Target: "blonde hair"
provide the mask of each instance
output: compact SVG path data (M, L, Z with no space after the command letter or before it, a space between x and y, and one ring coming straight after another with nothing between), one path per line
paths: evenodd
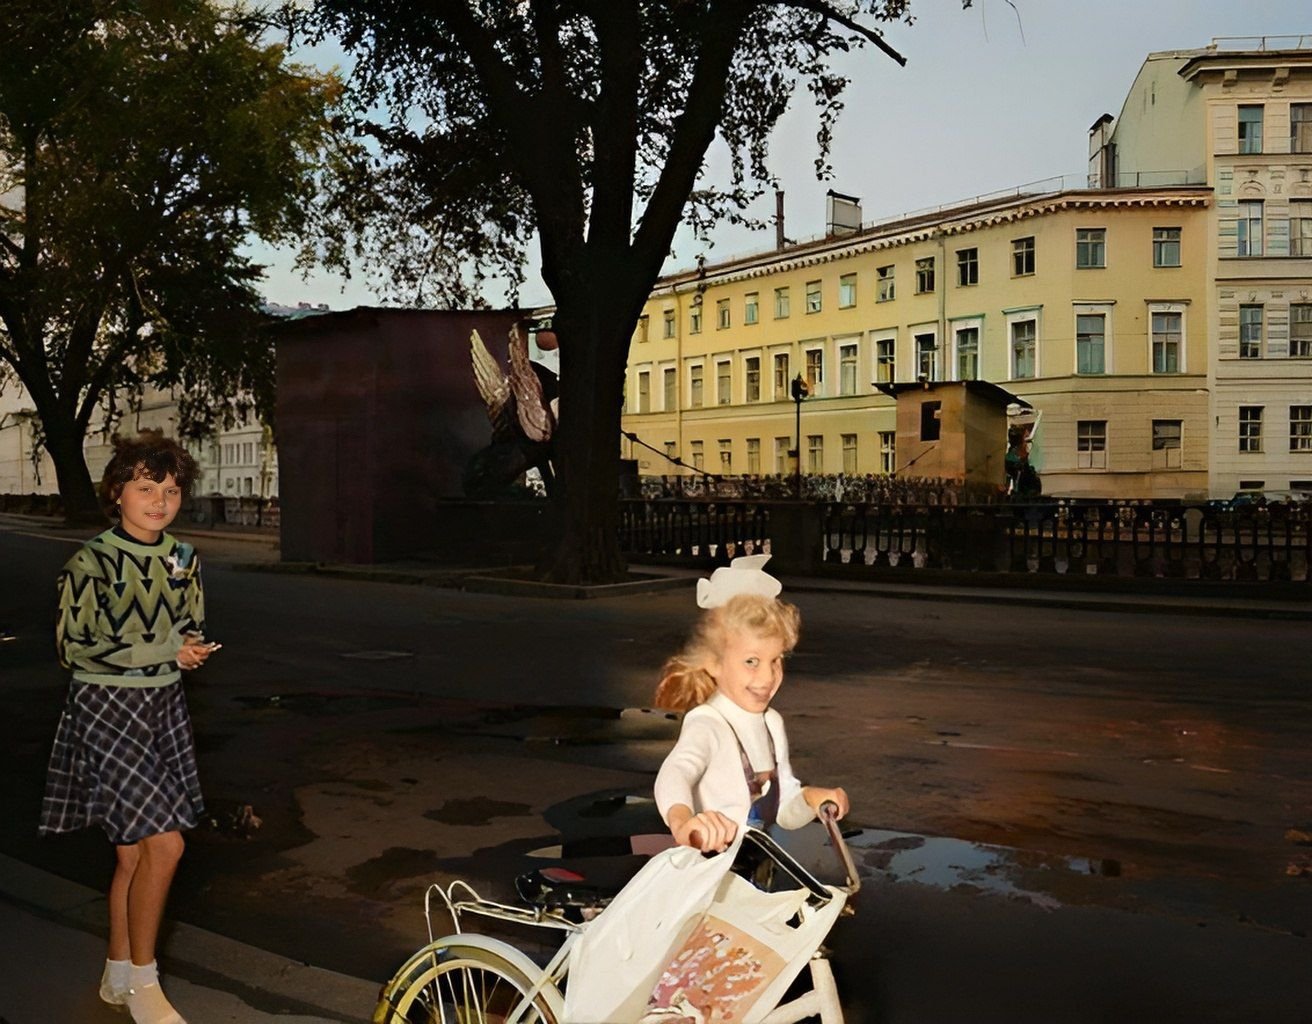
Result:
M685 711L704 703L716 690L716 681L709 667L718 660L730 634L742 632L755 636L782 640L785 651L792 650L798 642L800 627L800 613L795 606L775 598L752 594L739 594L721 606L705 610L697 622L685 648L666 662L653 701L656 708Z

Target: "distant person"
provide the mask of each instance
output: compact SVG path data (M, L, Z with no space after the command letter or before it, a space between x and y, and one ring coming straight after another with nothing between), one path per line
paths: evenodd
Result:
M783 719L770 705L783 680L783 657L797 644L800 618L796 607L777 599L781 584L762 570L769 555L740 557L698 584L698 604L704 611L685 650L667 663L654 700L657 707L686 711L678 741L658 772L654 793L658 808L676 843L705 851L726 849L742 826L799 828L811 821L827 800L837 805L839 818L850 810L844 790L803 786L793 774Z
M178 443L153 430L130 438L114 436L114 452L99 487L102 504L115 525L83 545L61 570L56 638L61 664L73 673L50 759L39 831L50 835L99 824L115 847L117 860L108 895L109 929L108 955L99 989L102 1001L128 1010L135 1024L186 1024L159 987L155 947L168 892L184 846L181 831L195 827L203 813L192 730L181 681L181 671L198 669L220 645L206 642L200 567L193 548L166 533L196 477L196 462Z

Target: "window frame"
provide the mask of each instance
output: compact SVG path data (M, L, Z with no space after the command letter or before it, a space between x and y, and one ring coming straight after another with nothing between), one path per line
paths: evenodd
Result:
M859 382L858 377L860 357L860 345L858 339L844 339L838 342L839 385L838 394L842 396L856 396L859 392ZM845 354L850 352L850 360Z
M636 407L636 414L651 414L651 369L638 370L636 376L635 389L637 398Z
M807 473L820 476L824 471L824 434L812 434L807 436L808 447L807 452Z
M1262 359L1265 353L1265 306L1260 303L1241 303L1238 307L1238 358L1243 359ZM1256 339L1251 352L1246 352L1246 347L1254 340L1246 336L1246 328L1256 327ZM1256 323L1246 322L1245 313L1257 312Z
M732 389L733 371L732 359L718 358L715 360L716 378L716 406L732 405Z
M855 307L857 303L857 276L855 272L840 275L838 289L838 309L847 309Z
M1106 269L1107 244L1105 227L1076 228L1076 269Z
M716 299L716 330L723 330L731 328L731 307L729 298Z
M853 475L857 473L858 461L858 437L856 433L842 433L840 437L842 472L848 475Z
M823 311L822 280L816 279L805 283L805 311L807 315L819 313Z
M1108 420L1076 420L1076 470L1103 471L1107 470L1108 432Z
M936 279L935 256L926 256L915 259L915 295L935 293L936 288Z
M773 388L773 401L785 401L790 397L789 388L791 377L791 365L790 352L771 352L771 369ZM780 371L781 367L783 372L781 377Z
M880 447L880 460L881 472L892 477L896 472L896 430L890 431L877 431Z
M957 261L957 287L971 287L979 284L979 253L978 246L956 249Z
M872 336L875 362L874 373L875 383L894 383L896 379L896 367L897 363L896 352L897 344L896 333ZM884 376L885 367L888 375Z
M1301 197L1291 197L1289 201L1289 256L1299 258L1312 257L1312 199Z
M662 366L662 411L677 411L678 405L678 395L677 368L673 366Z
M1312 103L1299 103L1295 102L1290 104L1290 140L1289 153L1294 154L1307 154L1312 153Z
M1262 454L1264 447L1264 405L1238 405L1237 410L1237 428L1238 452L1242 454Z
M743 355L744 383L744 402L749 404L761 402L761 356L757 354Z
M746 441L746 471L749 476L760 476L761 470L761 438L749 437Z
M895 282L895 263L876 268L876 303L880 303L894 301L896 297Z
M1236 152L1240 155L1254 155L1263 153L1264 117L1265 113L1263 104L1238 104L1236 118ZM1256 111L1256 119L1245 119L1245 112L1251 113ZM1252 130L1252 125L1256 125L1256 132Z
M744 325L749 326L759 323L759 292L749 292L744 295Z
M1180 268L1182 264L1182 227L1176 226L1155 226L1153 229L1152 246L1153 267L1158 269L1167 268ZM1174 262L1167 262L1167 256L1173 249L1174 255ZM1174 237L1170 237L1169 233L1174 233Z
M823 343L812 343L803 347L803 378L810 387L810 398L822 397L825 380L825 348Z
M1008 318L1007 336L1008 342L1008 364L1009 380L1028 380L1037 379L1039 375L1039 327L1037 315L1022 315ZM1028 340L1030 372L1026 374L1020 373L1021 365L1020 351L1017 346L1018 336L1018 329L1027 325L1032 329L1032 335Z
M1148 303L1148 315L1149 373L1156 376L1172 376L1187 373L1187 320L1185 306L1181 303ZM1158 369L1157 351L1158 345L1157 316L1177 316L1179 325L1178 336L1176 343L1176 366L1172 369Z
M774 288L774 320L790 318L791 312L790 286L782 286Z
M952 381L980 380L981 343L983 334L982 318L971 318L951 321L951 343ZM974 361L974 376L964 376L962 372L962 359L965 352L962 347L962 334L973 333L974 337L973 355Z
M663 339L668 340L676 338L677 322L675 309L663 309L663 331L662 335Z
M689 362L688 369L688 409L705 408L705 361Z
M1289 405L1289 452L1294 453L1312 453L1312 404Z
M1036 272L1036 236L1031 235L1018 238L1012 240L1011 254L1012 258L1012 277L1020 277L1033 276Z
M1302 302L1291 302L1289 308L1288 358L1312 358L1312 303ZM1306 328L1301 327L1296 331L1295 324L1306 325ZM1296 343L1303 351L1295 351Z
M1236 256L1240 258L1260 258L1264 256L1264 201L1259 199L1242 199L1237 202L1236 211L1236 224L1235 247ZM1257 214L1256 219L1251 215L1255 207ZM1254 224L1256 225L1255 244L1254 243Z
M930 330L919 330L912 328L912 340L914 364L917 381L924 374L926 380L932 382L941 380L942 368L940 354L941 350L936 325L928 325ZM926 338L930 339L932 345L927 349L922 348L921 341ZM923 367L926 350L930 355L928 371Z

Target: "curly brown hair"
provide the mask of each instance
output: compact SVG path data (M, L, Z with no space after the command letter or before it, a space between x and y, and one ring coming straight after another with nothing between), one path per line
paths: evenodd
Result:
M798 642L800 630L800 613L796 606L775 598L754 594L739 594L720 607L708 609L701 615L685 648L666 662L653 701L656 708L685 711L705 702L715 691L717 683L709 668L719 657L730 633L745 632L755 636L781 639L785 651L791 651Z
M159 483L171 474L186 497L197 476L197 462L178 442L165 436L162 431L149 429L130 436L115 434L110 440L115 452L105 468L98 490L103 510L111 518L118 518L117 503L125 486L140 475Z

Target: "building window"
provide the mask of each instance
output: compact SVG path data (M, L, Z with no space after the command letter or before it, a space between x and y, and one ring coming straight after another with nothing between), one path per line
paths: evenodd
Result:
M1312 358L1312 304L1296 304L1290 305L1289 346L1289 356L1296 358Z
M1106 249L1105 228L1076 229L1076 267L1082 269L1105 268L1106 264Z
M761 472L761 443L759 438L748 438L746 440L747 474L754 476L759 476Z
M744 305L744 325L753 325L759 322L759 293L754 292L746 294Z
M773 361L773 385L775 401L783 401L789 398L789 385L790 381L789 370L789 356L785 353L774 354Z
M718 443L720 463L720 472L724 474L728 474L732 472L732 443L730 439L720 439Z
M882 338L876 340L876 380L880 383L892 383L895 379L895 338Z
M823 435L808 435L808 455L807 472L813 474L820 474L824 472L823 465Z
M719 299L716 304L716 311L717 329L726 329L731 326L730 299Z
M253 463L253 442L244 442L242 447L243 453L243 462L248 465Z
M917 376L929 381L935 381L939 379L938 372L938 349L935 335L931 333L914 335L916 356Z
M760 358L754 356L744 359L745 377L745 401L750 402L760 402Z
M1153 312L1151 316L1152 334L1152 373L1177 373L1181 371L1181 353L1183 322L1183 314L1179 312Z
M1263 442L1262 431L1264 407L1260 406L1239 406L1238 411L1238 450L1242 453L1260 453L1263 449Z
M1158 227L1153 229L1153 267L1181 267L1181 227Z
M650 404L650 373L646 371L638 372L637 378L638 396L638 413L648 413L651 411Z
M1295 103L1290 105L1290 153L1312 153L1312 104L1306 103Z
M1035 238L1032 236L1013 240L1012 244L1013 276L1027 276L1035 273Z
M856 305L857 276L854 272L840 277L839 284L839 308L850 308Z
M691 455L693 468L699 471L703 471L705 467L704 442L700 440L695 440L690 442Z
M840 364L840 395L855 395L857 391L857 376L858 346L853 344L839 346Z
M1290 215L1290 255L1298 257L1312 256L1312 200L1291 200L1289 205Z
M805 352L805 379L810 389L810 395L814 397L819 396L823 382L823 349L812 349Z
M1178 469L1181 465L1182 431L1182 420L1152 420L1152 451L1164 453L1159 458L1166 469Z
M1289 406L1289 419L1290 427L1289 450L1293 452L1312 452L1312 405Z
M895 281L894 274L895 268L892 264L877 268L877 281L876 302L885 302L895 300Z
M1239 356L1243 359L1257 359L1263 356L1263 305L1240 305L1239 310Z
M792 448L792 439L788 437L776 437L774 442L775 460L775 472L781 476L789 473L789 459Z
M638 344L649 342L649 320L648 315L644 314L639 317L636 327Z
M979 276L978 249L973 247L957 250L957 286L972 286L978 284Z
M821 281L815 281L807 282L805 299L806 303L806 311L808 314L820 312L822 308L821 287Z
M1105 327L1106 319L1104 314L1076 315L1076 328L1077 358L1076 372L1080 374L1105 374Z
M1239 257L1254 257L1263 255L1263 202L1259 200L1245 200L1238 203L1239 212L1237 225L1236 252Z
M918 295L935 291L935 257L926 257L915 260L915 290Z
M1238 153L1243 154L1258 154L1263 152L1263 105L1239 105L1238 110Z
M963 381L979 379L979 327L958 328L955 333L956 357L956 379Z
M1011 323L1011 375L1013 379L1024 379L1036 377L1037 324L1035 320L1020 320Z
M882 431L878 433L880 448L880 458L881 472L888 475L894 474L896 469L896 431Z
M675 337L675 313L673 309L663 311L662 324L662 334L664 339L671 339Z
M790 295L788 287L781 287L774 290L774 317L777 319L788 318L790 315Z
M698 304L692 307L690 311L689 324L689 330L691 334L697 334L701 332L702 328L702 313L701 306Z
M842 450L842 472L849 475L855 474L857 470L857 434L841 434Z
M694 408L702 407L704 403L704 368L700 363L690 367L690 394L689 407Z
M716 397L718 405L730 405L732 400L731 387L731 363L727 361L718 361L716 365Z
M1077 469L1106 469L1106 421L1080 420L1077 424Z
M678 458L677 451L677 445L675 441L669 440L664 442L664 450L666 459L672 463Z
M922 401L920 408L920 441L939 441L941 432L941 402L936 400Z

